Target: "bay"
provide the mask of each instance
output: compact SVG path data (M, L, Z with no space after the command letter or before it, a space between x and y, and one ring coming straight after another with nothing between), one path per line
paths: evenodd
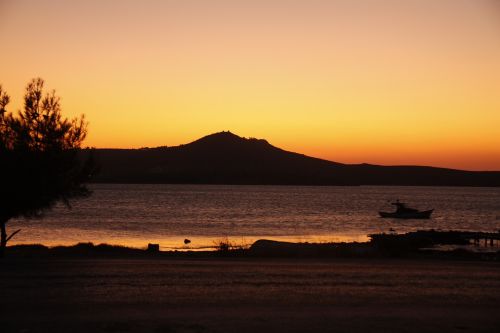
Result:
M71 210L59 204L42 219L13 219L7 226L12 229L23 229L9 244L71 245L80 242L106 243L144 248L149 243L159 243L163 249L201 249L213 247L217 242L227 239L236 244L247 245L260 238L303 242L366 241L369 234L394 231L399 233L424 229L487 231L500 231L500 188L492 188L361 186L357 187L275 186L183 185L155 184L92 184L92 197L74 201ZM392 211L389 202L398 199L418 209L436 209L430 220L406 220L384 219L378 217L378 210ZM192 241L189 245L183 245L186 238Z

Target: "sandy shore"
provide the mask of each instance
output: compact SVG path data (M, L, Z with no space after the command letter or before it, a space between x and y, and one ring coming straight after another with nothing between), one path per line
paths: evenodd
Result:
M500 324L500 267L498 263L461 261L366 259L335 260L197 259L99 259L53 259L7 259L0 262L0 312L1 332L266 332L354 332L359 331L381 332L394 331L403 332L496 331Z

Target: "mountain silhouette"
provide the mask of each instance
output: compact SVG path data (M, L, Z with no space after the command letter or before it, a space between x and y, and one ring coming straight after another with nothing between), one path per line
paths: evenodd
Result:
M291 185L419 185L462 186L500 186L500 172L475 172L441 168L417 166L382 166L366 164L342 164L283 150L274 146L262 139L244 138L229 132L218 132L204 137L188 144L172 147L143 148L139 149L95 149L95 157L100 167L100 173L95 177L94 182L125 183L179 183L202 184L258 184Z

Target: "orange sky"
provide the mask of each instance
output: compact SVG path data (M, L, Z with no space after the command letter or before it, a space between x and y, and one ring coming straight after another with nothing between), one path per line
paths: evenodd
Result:
M143 147L186 143L212 132L228 130L240 135L263 138L282 148L345 163L409 164L430 165L479 170L500 170L500 3L495 0L251 0L165 0L120 1L106 0L68 1L62 0L0 0L0 82L12 97L11 111L21 108L23 89L31 77L40 76L62 96L63 111L69 116L85 113L90 123L90 133L85 145L101 147Z

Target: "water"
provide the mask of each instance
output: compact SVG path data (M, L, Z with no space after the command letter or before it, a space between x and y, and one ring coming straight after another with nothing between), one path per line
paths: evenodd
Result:
M215 242L226 237L234 243L247 244L261 238L295 241L365 241L369 233L388 232L392 228L398 233L430 228L448 230L496 231L500 229L500 188L410 187L306 187L284 186L223 186L201 185L145 185L100 184L90 186L94 192L90 198L74 202L71 211L60 204L43 219L26 220L22 219L11 220L8 225L11 231L21 227L21 231L10 243L41 243L47 245L70 245L79 242L107 243L139 247L144 247L148 242L161 244L163 249L184 248L183 240L187 238L191 240L190 248L197 249L213 246ZM388 201L398 199L420 209L436 209L431 220L404 220L380 219L376 212L380 210L393 210Z

